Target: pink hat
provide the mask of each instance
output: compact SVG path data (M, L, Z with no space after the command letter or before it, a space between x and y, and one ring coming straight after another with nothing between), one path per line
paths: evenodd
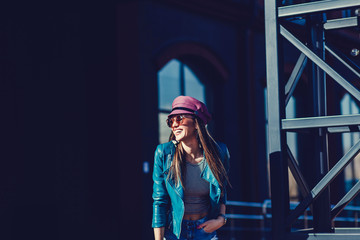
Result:
M180 114L191 114L196 116L203 121L205 125L211 120L211 116L207 109L206 105L202 102L192 97L188 96L179 96L174 99L174 100L172 104L172 110L170 114L168 115L169 117L173 115Z

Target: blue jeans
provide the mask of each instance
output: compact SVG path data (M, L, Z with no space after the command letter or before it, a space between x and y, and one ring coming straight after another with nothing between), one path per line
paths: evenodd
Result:
M208 220L210 220L206 217L203 218L198 220L190 221L192 220L183 220L182 223L180 239L179 240L188 240L192 239L197 240L218 240L216 233L216 231L209 233L206 232L202 229L197 229L197 226L203 223ZM172 229L166 229L165 232L165 239L168 240L178 240L177 237L173 234Z

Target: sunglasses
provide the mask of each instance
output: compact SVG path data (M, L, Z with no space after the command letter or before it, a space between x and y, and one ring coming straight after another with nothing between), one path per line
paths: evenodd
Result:
M179 126L180 125L181 125L184 118L194 119L195 118L188 115L177 115L172 117L171 117L166 120L166 122L168 126L169 127L171 128L174 122L175 120Z

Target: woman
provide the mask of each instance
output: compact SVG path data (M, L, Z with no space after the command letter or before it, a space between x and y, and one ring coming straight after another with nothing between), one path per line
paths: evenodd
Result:
M155 240L170 239L218 239L215 232L226 223L225 210L226 197L227 169L229 158L227 147L223 144L215 142L208 132L205 126L210 121L211 117L205 105L197 99L187 96L179 96L172 102L172 112L168 115L167 124L171 129L170 142L158 145L155 154L153 176L153 217L152 226L154 230Z

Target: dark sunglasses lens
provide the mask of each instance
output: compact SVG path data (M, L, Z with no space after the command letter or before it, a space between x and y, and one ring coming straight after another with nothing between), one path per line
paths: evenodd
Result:
M175 121L179 124L180 124L184 117L181 115L176 116L171 118L169 118L166 120L168 127L172 127L174 121Z
M171 127L173 123L173 120L169 118L166 120L166 122L169 128L170 127Z

